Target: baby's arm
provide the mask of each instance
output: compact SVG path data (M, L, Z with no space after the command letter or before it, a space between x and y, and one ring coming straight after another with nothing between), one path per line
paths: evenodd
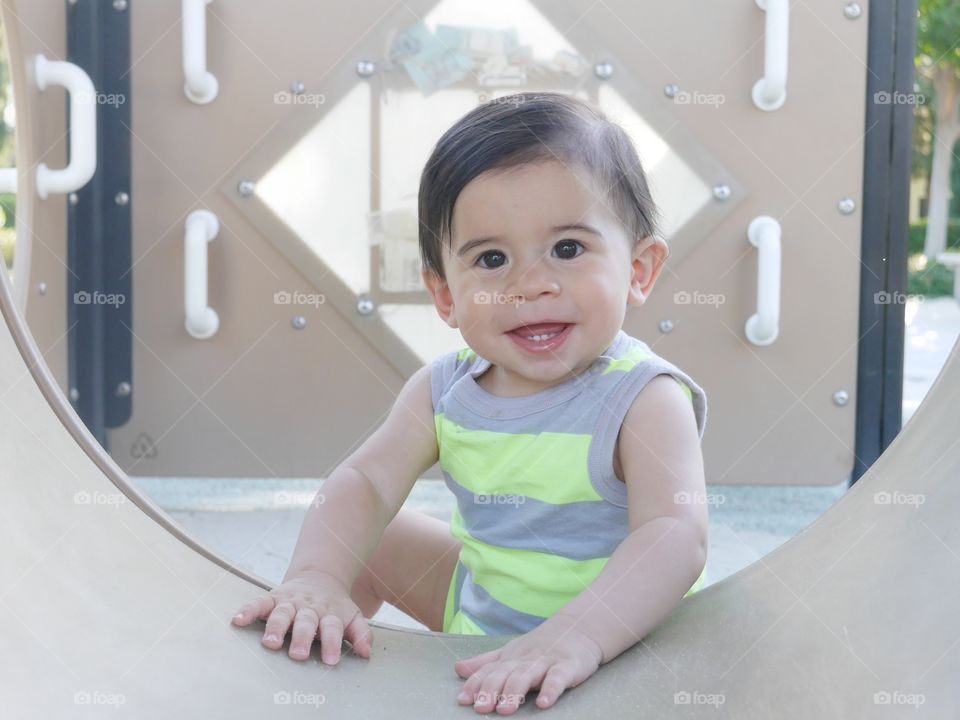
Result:
M627 488L631 533L618 547L592 584L557 613L597 642L602 651L602 663L609 661L647 635L676 607L703 570L707 557L708 519L703 462L697 425L688 397L670 375L660 375L651 380L634 401L623 422L619 437L619 456Z
M307 511L284 581L269 593L245 604L233 619L234 624L244 626L258 618L268 618L262 643L273 649L279 649L292 622L293 632L289 654L294 659L306 659L319 626L324 661L334 663L338 660L344 635L362 656L370 657L371 631L349 593L355 579L373 555L388 524L394 518L420 475L435 463L438 455L430 386L430 365L418 370L402 388L385 422L354 452L340 463L326 479ZM330 615L334 620L322 621Z
M437 461L438 453L430 392L430 365L417 371L403 387L386 420L366 441L333 471L317 494L321 501L312 502L306 516L285 577L302 570L321 570L335 576L349 588L376 549L386 527L397 513L419 477Z

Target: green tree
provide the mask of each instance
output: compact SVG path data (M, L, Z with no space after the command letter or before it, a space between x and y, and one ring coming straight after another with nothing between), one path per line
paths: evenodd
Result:
M917 32L917 70L933 89L934 104L927 108L933 128L929 138L931 161L929 179L929 200L927 229L923 253L932 260L945 249L950 207L951 170L954 147L960 137L960 5L954 0L919 0Z
M7 57L6 41L2 26L0 24L0 168L15 167L15 149L13 128L4 121L6 108L13 102L10 96L10 78ZM12 266L15 240L15 219L16 197L14 193L0 194L0 252L8 268Z

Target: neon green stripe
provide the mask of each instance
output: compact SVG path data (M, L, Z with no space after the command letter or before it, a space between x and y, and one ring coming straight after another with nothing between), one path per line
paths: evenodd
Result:
M706 566L704 568L692 587L685 593L684 597L690 596L703 589L706 583Z
M484 631L460 611L457 611L450 624L449 627L445 627L444 632L469 635L487 635Z
M496 556L492 566L500 572L473 572L474 581L500 602L523 612L548 618L577 595L601 572L609 558L587 561L575 561L537 552L493 547L478 541L466 532L459 511L455 508L451 520L451 533L464 543L460 558L467 567L477 567L478 550L486 557ZM456 572L449 583L444 613L443 632L471 634L486 634L454 607ZM706 566L693 585L683 597L692 596L706 586ZM552 562L549 569L536 572L543 567L544 558L550 558ZM550 588L554 593L537 591L537 583L542 588ZM529 599L534 595L546 602L534 602ZM568 582L559 582L554 578L563 578ZM526 563L529 567L520 567Z
M459 350L457 354L457 359L461 362L469 358L472 361L476 355L474 351L468 346Z
M558 555L530 550L500 547L483 543L472 536L465 528L459 510L455 509L451 519L451 533L463 543L460 558L471 571L474 582L482 586L494 599L519 611L548 618L565 605L593 581L610 558L598 558L587 560L574 560Z
M448 628L451 624L454 611L454 601L455 587L457 576L456 565L448 587L448 591L444 611L442 632L449 632Z
M537 434L503 433L483 430L470 430L446 418L444 413L438 413L435 418L440 448L440 464L456 481L475 494L512 494L555 504L604 500L591 485L588 466L588 453L591 437L587 434L544 432Z
M636 347L629 351L622 357L611 361L604 370L602 374L604 375L611 372L618 371L628 372L636 366L640 361L653 357L652 354L645 352L642 348Z

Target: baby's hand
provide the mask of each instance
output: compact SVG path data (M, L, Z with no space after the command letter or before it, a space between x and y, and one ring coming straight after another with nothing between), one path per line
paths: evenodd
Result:
M344 585L334 577L322 572L304 571L291 577L265 595L258 597L242 606L232 620L234 625L245 626L256 619L267 618L262 644L271 649L281 649L287 631L293 623L292 639L288 653L292 659L303 660L308 657L319 626L322 658L325 663L332 665L339 661L342 638L348 640L357 654L369 659L372 646L372 632L359 608L353 601Z
M512 640L499 649L456 662L454 667L459 676L468 678L458 699L459 704L473 704L477 712L488 713L494 710L501 714L511 714L516 711L530 689L541 688L535 703L542 709L552 706L567 687L577 686L597 671L602 659L602 650L597 643L575 627L573 621L559 615L554 615L533 630Z

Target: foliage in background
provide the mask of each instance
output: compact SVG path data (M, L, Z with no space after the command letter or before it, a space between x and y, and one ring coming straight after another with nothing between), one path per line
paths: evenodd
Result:
M934 129L934 118L933 105L934 89L928 78L918 72L916 76L915 92L926 100L915 106L911 166L911 177L921 179L926 183L922 196L929 198L929 184L932 167L932 144ZM949 206L949 218L960 218L960 161L952 164L950 185L952 193ZM954 158L960 158L960 142L954 146ZM927 225L924 220L924 232Z
M954 275L953 270L942 265L934 260L929 260L923 253L927 224L925 220L910 224L908 238L908 267L907 294L914 295L922 294L929 297L942 296L952 296L953 292ZM960 218L951 218L948 225L947 250L960 252Z
M923 295L928 297L943 296L951 296L953 292L954 276L954 270L934 261L928 261L923 253L918 253L911 256L908 261L908 270L907 295Z
M0 24L0 167L16 167L16 161L13 128L7 125L5 117L7 107L13 100L9 97L10 83L5 34ZM15 194L0 194L0 250L8 268L12 268L15 242L15 228L16 198Z
M921 219L919 222L909 224L908 254L911 255L923 252L923 247L927 224L926 219ZM948 230L947 249L953 251L960 251L960 218L951 218L948 225Z
M952 210L955 214L958 194L954 193L954 203L950 199L950 193L957 168L952 159L960 137L960 9L960 4L954 0L919 0L917 22L917 54L915 60L918 89L921 83L930 95L924 94L924 102L914 102L915 113L920 125L918 129L922 142L920 149L927 156L920 165L925 166L929 158L929 170L923 174L928 180L928 223L923 253L932 260L946 248L947 224Z

